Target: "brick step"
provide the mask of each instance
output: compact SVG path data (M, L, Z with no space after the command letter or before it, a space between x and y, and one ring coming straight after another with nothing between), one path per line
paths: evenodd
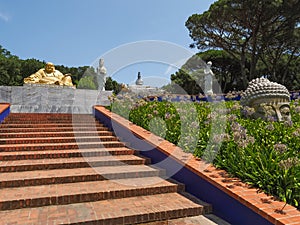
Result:
M117 141L110 141L108 142L83 142L61 143L42 143L34 144L36 143L30 144L6 144L0 145L0 152L7 151L23 151L50 150L58 150L67 149L96 148L109 148L124 147L125 145L124 143Z
M0 172L14 172L25 171L42 170L63 169L76 168L91 167L110 166L133 165L142 165L150 162L145 159L134 155L121 155L117 156L111 156L89 157L74 158L48 159L35 159L29 160L7 161L0 161Z
M71 123L40 123L36 124L32 123L33 124L27 123L19 123L21 124L16 123L12 123L6 124L4 123L0 125L1 128L47 128L66 127L74 127L78 128L83 127L104 127L104 125L99 123L75 123L69 122Z
M156 169L149 166L143 165L125 165L121 166L117 166L95 167L67 169L40 170L36 171L26 171L11 173L0 173L0 188L20 187L27 186L48 185L62 183L70 183L92 181L97 181L111 179L118 179L135 178L157 176L164 176L165 171Z
M0 138L23 138L36 137L34 138L43 137L66 137L91 136L114 136L114 133L110 131L75 131L55 132L49 132L45 131L43 132L31 132L11 133L0 133Z
M118 141L118 138L114 136L88 136L80 137L82 136L77 136L75 137L36 137L16 138L0 138L0 144L3 145L19 144L48 143L58 143L65 144L63 143L83 142L109 142Z
M7 121L16 121L14 120L23 121L33 121L37 119L40 120L51 121L70 120L76 120L74 119L81 120L95 120L95 118L90 114L54 114L44 113L46 114L38 113L10 113L8 117L4 120Z
M67 204L86 202L90 202L111 199L124 198L137 196L158 194L176 192L183 190L183 186L175 184L158 177L145 177L143 178L133 178L129 180L121 180L123 179L83 182L78 182L76 185L67 183L68 184L58 184L37 186L33 186L17 188L6 188L0 190L0 210L9 210L22 208L37 207L52 205ZM42 193L41 190L45 190Z
M37 159L59 158L90 157L103 156L114 155L112 156L119 155L130 155L135 153L135 151L131 149L124 147L121 147L117 148L102 148L92 149L94 148L88 149L77 149L57 150L53 151L49 150L38 151L18 151L4 152L0 152L0 160L3 161L14 160Z
M179 218L175 219L171 219L162 221L158 221L146 223L140 223L137 225L230 225L230 224L216 216L212 214L204 214L206 215L202 215L187 217Z
M106 127L99 126L97 127L91 126L83 127L71 127L73 126L67 127L49 127L45 128L41 127L35 128L37 127L25 128L2 128L0 124L0 133L15 133L34 132L59 132L84 131L108 131L110 130Z
M11 123L16 124L21 124L26 123L30 124L49 123L74 123L72 122L79 123L98 123L98 121L94 118L93 117L87 118L71 118L61 119L57 118L53 119L36 118L33 120L32 118L28 119L14 118L12 119L8 117L4 120L3 124L7 124Z
M0 216L6 224L26 225L33 224L37 225L50 224L83 224L87 225L96 224L131 224L172 219L189 216L196 216L202 214L203 210L203 206L195 203L177 193L165 193L165 194L131 197L127 198L103 200L101 201L63 205L47 206L39 208L29 208L6 211L1 211Z

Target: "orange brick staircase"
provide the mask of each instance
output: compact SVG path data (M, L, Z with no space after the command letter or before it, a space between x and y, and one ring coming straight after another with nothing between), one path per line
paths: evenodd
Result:
M193 198L184 192L184 186L173 181L164 179L164 171L160 170L149 165L150 160L140 157L137 152L127 147L110 131L90 115L11 113L0 126L0 224L122 224L215 224L200 215L211 212L211 206Z

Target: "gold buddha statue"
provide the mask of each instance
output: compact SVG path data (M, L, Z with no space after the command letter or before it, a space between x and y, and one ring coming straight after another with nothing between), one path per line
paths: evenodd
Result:
M26 78L24 78L24 83L27 84L49 84L71 86L73 87L74 86L72 82L71 75L69 74L62 74L60 71L56 70L54 64L50 62L48 62L47 64L46 62L45 68L39 70L35 73Z
M291 121L290 108L290 94L286 87L282 85L275 82L272 82L265 78L258 78L252 80L249 84L248 88L242 93L241 100L241 105L250 107L250 108L254 109L254 113L249 116L255 118L261 118L265 120L272 119L276 121Z

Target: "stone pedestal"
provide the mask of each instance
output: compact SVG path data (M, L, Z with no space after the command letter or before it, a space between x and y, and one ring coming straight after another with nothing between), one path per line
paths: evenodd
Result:
M105 106L110 104L108 96L112 95L112 91L101 91L81 89L75 89L71 87L66 86L46 85L39 85L31 84L33 85L15 86L0 86L0 102L6 102L11 104L11 112L46 113L66 113L91 114L93 109L92 107L95 105L103 105Z

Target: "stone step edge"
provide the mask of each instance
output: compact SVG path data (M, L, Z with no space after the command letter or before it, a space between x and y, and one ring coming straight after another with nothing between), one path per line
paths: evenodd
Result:
M71 143L76 141L77 142L86 142L90 141L94 142L99 141L99 142L112 141L118 141L118 138L114 136L76 136L74 137L39 137L31 138L33 137L17 138L0 138L0 144L3 145L22 144L29 144L48 143Z
M101 148L106 147L104 148L117 147L125 147L126 143L121 142L117 141L110 141L108 142L80 142L62 143L64 144L58 143L52 143L22 144L8 144L0 145L0 152L4 151L8 151L29 150L33 150L31 151L38 150L42 150L51 149L49 150L66 149L89 148L94 147L92 148L97 148L97 147Z
M79 174L73 173L75 174L65 176L61 176L61 174L64 174L63 170L67 170L71 171L76 169L57 169L57 176L43 176L39 175L39 177L27 178L20 178L5 180L0 181L0 188L9 188L18 187L33 186L48 185L60 183L72 183L92 181L110 180L121 179L137 178L146 177L151 177L155 176L164 177L167 171L158 169L148 170L135 171L104 173L100 174L99 172L94 171L93 173L89 172L83 174ZM11 173L2 173L3 177L8 175ZM143 165L136 165L141 167ZM127 165L130 166L135 166L135 165ZM84 169L90 169L88 168L81 168ZM123 167L122 165L117 167ZM30 172L35 172L33 171L27 171ZM24 173L22 172L16 172L19 173Z
M74 149L58 150L52 151L54 150L47 150L37 151L39 150L31 151L12 151L0 152L0 160L5 161L23 160L30 159L47 159L64 158L85 157L102 156L113 155L111 156L118 155L127 155L136 154L136 151L132 149L125 147L121 147L117 148L101 148L103 149L98 148Z
M83 168L88 167L96 167L111 166L134 165L142 165L149 164L150 159L141 158L136 156L136 157L126 158L127 155L122 155L120 156L103 156L103 160L101 157L82 157L83 160L71 161L66 160L62 162L56 162L55 159L40 160L40 162L34 163L27 163L26 165L26 160L21 160L25 162L20 163L17 161L6 161L7 163L0 162L0 173L4 172L6 173L26 171L44 170L65 169ZM36 159L32 161L37 161L40 159Z
M138 223L137 225L182 225L231 225L231 224L211 213L208 214L204 213L203 215L193 216L178 218L165 220L163 221L158 221L143 223Z
M24 195L22 199L0 200L0 211L18 209L25 208L40 207L52 205L64 205L76 203L87 202L99 201L103 200L125 198L137 196L141 196L159 194L169 193L176 192L181 192L183 188L179 185L166 181L161 181L159 186L155 184L144 186L131 186L121 185L112 190L112 188L108 191L104 189L95 192L91 192L83 191L74 193L69 191L68 192L52 195L45 196L41 195L33 189L33 190L28 189L28 187L18 188L12 188L11 190L16 190L16 195L22 193L22 191L27 193L33 191L36 193L34 197L31 196L27 198ZM102 185L101 182L106 183L111 181L105 180L101 181L79 182L75 186L98 185ZM65 184L57 184L55 188L59 188L61 190ZM112 182L120 182L122 185L122 182L126 184L126 181L119 180L115 180ZM33 187L41 188L37 186ZM4 191L6 189L1 189Z
M42 132L46 131L51 132L63 132L68 131L66 132L79 131L88 131L86 132L93 131L109 131L109 128L105 127L76 127L53 127L45 128L41 127L35 128L34 127L28 128L1 128L0 126L0 134L3 133L20 133L33 131L34 132Z
M12 224L21 219L23 224L31 223L36 224L40 224L44 221L48 221L48 223L58 222L61 224L83 224L87 225L98 224L135 224L156 221L160 221L184 217L202 215L203 213L203 206L195 204L186 200L176 193L167 193L165 194L151 195L101 201L86 203L79 203L67 205L55 206L47 206L33 210L32 208L28 209L20 209L9 211L1 211L0 215L8 224L12 223ZM88 212L88 214L81 217L81 212ZM166 199L177 199L174 201L166 202ZM70 216L67 212L73 213ZM16 219L15 215L19 215Z
M20 124L16 123L12 124L13 123L2 123L0 124L0 128L42 128L61 127L73 127L77 128L86 127L106 127L102 124L94 123L73 123L69 122L71 123L18 123Z
M3 133L5 132L0 133L0 138L2 139L13 138L17 138L36 137L75 137L79 136L79 135L83 137L88 136L96 135L101 136L115 136L113 132L109 131L95 131L91 130L89 131L67 131L51 132L46 131L42 132L25 132Z

